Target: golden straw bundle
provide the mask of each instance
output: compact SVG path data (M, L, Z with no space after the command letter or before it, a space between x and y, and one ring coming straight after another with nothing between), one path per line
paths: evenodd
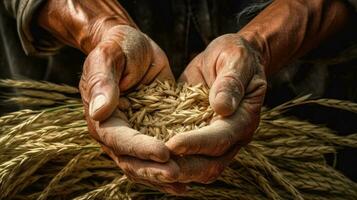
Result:
M286 110L298 105L312 103L357 112L357 105L351 102L327 99L311 100L306 96L293 100L271 109L262 110L260 125L255 134L253 141L239 152L230 167L226 169L216 182L208 185L194 184L184 197L176 197L161 193L145 186L134 184L127 180L120 170L101 150L98 144L89 137L80 100L71 96L77 89L66 86L43 82L2 80L0 86L17 88L19 96L10 96L6 102L20 103L25 106L43 106L42 108L20 110L0 117L0 199L134 199L332 199L357 199L357 184L326 164L324 154L334 154L338 148L347 147L357 148L357 134L342 137L337 135L330 129L291 117L282 115ZM125 112L132 126L143 133L152 135L164 140L180 132L205 126L214 114L208 103L208 90L201 86L174 85L164 82L156 82L148 86L144 86L127 95L133 107Z

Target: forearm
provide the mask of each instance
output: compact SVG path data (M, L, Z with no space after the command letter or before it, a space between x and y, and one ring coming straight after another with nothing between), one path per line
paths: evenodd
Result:
M98 43L104 35L99 34L104 32L98 30L117 25L128 25L136 28L136 25L122 6L115 0L103 0L99 1L95 0L88 0L84 1L78 0L68 0L64 1L52 0L48 0L44 6L39 11L37 22L40 26L49 32L61 41L68 45L81 49L83 52L87 53L91 51L95 45L92 43Z
M262 57L262 64L264 65L267 76L279 70L283 65L292 60L301 56L318 45L324 40L341 29L347 21L350 11L342 1L336 0L326 1L328 0L276 0L256 17L240 31L238 33L255 47L257 51L261 53Z

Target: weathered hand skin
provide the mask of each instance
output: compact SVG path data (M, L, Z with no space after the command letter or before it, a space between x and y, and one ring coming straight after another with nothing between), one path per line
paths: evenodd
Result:
M304 54L341 29L347 21L351 11L342 1L334 0L329 1L319 0L301 0L297 1L275 0L264 10L237 33L224 35L212 41L210 45L190 63L180 79L191 84L206 83L210 88L209 100L212 107L219 116L208 126L200 129L177 135L169 140L166 144L172 153L180 156L176 161L180 168L179 182L187 183L192 182L208 183L215 180L229 163L242 145L246 144L251 140L253 132L258 127L260 110L263 102L267 86L265 76L277 71L288 62Z
M212 41L210 45L190 63L180 79L191 84L205 83L210 89L209 98L210 104L214 110L218 115L209 125L200 129L194 130L176 135L167 142L166 144L172 153L179 156L176 160L180 168L179 182L187 183L192 182L209 183L215 180L230 162L236 154L241 146L247 144L251 139L253 134L259 123L260 110L263 103L267 85L264 72L263 67L260 63L258 53L252 49L246 41L237 34L226 34Z
M125 100L119 101L119 94L141 83L148 83L155 79L173 79L166 55L152 40L139 30L128 14L116 0L88 1L70 0L62 1L48 0L39 12L37 20L42 27L64 43L79 49L88 55L84 65L80 88L91 135L101 143L104 149L133 181L154 186L166 192L177 193L185 191L185 183L192 182L208 183L215 180L242 146L250 141L259 121L259 114L266 90L265 74L269 75L291 60L302 55L342 28L351 12L342 1L306 0L293 1L279 0L274 1L238 33L224 35L212 41L210 45L189 64L181 79L192 84L205 83L211 88L209 98L211 106L220 115L207 127L175 136L165 144L161 141L140 134L129 127L117 108L123 108Z
M179 193L185 190L184 184L172 183L174 178L178 177L179 168L176 163L170 160L170 153L164 142L142 134L130 128L124 116L118 108L123 108L128 105L124 98L119 98L120 94L140 84L147 84L156 79L165 80L169 79L174 80L166 55L155 42L139 30L127 13L116 0L105 0L101 1L91 0L86 1L70 0L64 1L48 0L40 12L37 20L40 26L52 34L59 40L66 44L82 50L87 56L83 68L80 85L80 89L85 109L86 117L91 136L97 140L102 146L104 151L109 155L131 180L140 183L154 186L163 191L174 193Z

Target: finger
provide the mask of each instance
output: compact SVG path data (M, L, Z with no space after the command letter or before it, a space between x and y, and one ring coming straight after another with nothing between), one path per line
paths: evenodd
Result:
M114 152L106 146L102 146L103 151L107 153L124 172L130 180L136 183L140 183L148 186L153 187L161 191L166 192L173 194L179 194L184 193L187 189L185 184L174 182L178 179L179 167L175 162L171 160L167 163L162 164L148 161L144 161L134 158L127 156L120 157L116 156Z
M203 76L200 69L202 57L202 53L201 53L194 58L186 68L179 78L178 82L186 82L190 84L191 85L196 85L200 83L205 83Z
M179 182L173 183L158 183L152 182L145 180L141 179L129 178L131 180L136 183L138 183L149 187L154 188L164 193L168 193L174 195L181 195L187 191L187 188L186 184L182 183L177 183Z
M180 170L178 166L174 161L170 160L165 163L160 163L149 161L142 160L128 156L119 156L117 160L118 166L131 176L136 177L150 181L154 182L163 183L171 183L176 182L179 175Z
M233 114L237 109L240 103L246 92L245 89L248 85L259 67L259 62L258 58L248 45L243 40L239 40L238 44L235 48L231 50L227 50L220 54L215 64L215 68L217 69L217 76L211 87L209 97L210 104L216 113L222 116L228 116Z
M105 151L128 176L138 179L144 179L153 182L160 182L171 183L177 181L178 176L179 172L179 167L174 161L170 160L165 163L159 163L150 161L140 160L140 159L128 156L118 156L109 148L105 146L102 146L103 151Z
M178 164L180 168L180 175L177 181L184 183L195 182L208 184L216 180L223 171L230 163L239 150L239 147L237 146L226 154L222 156L217 158L201 156L187 156L181 157L175 160Z
M163 67L163 68L157 76L156 79L162 81L169 80L167 81L175 82L175 78L171 70L170 66L166 67Z
M114 115L107 120L100 123L96 123L96 129L98 136L99 141L104 145L112 150L117 156L126 155L132 156L138 158L145 160L152 160L158 162L164 162L168 161L169 157L169 150L165 145L163 141L154 138L146 135L141 134L136 130L130 128L128 123L124 120L123 114L119 111L115 111Z
M174 81L175 79L173 75L166 55L162 49L152 40L148 38L152 47L153 51L153 55L150 67L149 68L142 81L144 84L148 84L152 82L153 80L157 79L162 81L165 80L169 80Z
M119 93L118 82L121 76L124 67L125 59L124 55L120 48L109 47L105 45L101 45L96 48L90 53L86 59L81 80L80 86L82 97L86 103L89 103L89 107L88 111L90 116L93 120L100 121L104 120L109 117L116 108L118 104L119 98Z
M129 98L124 97L120 97L119 99L118 108L121 110L127 110L129 109L131 105L129 100L127 99Z
M182 194L186 192L187 188L185 184L172 181L173 179L177 180L178 176L178 172L179 168L172 160L167 164L162 164L146 161L144 161L126 156L119 158L112 150L107 147L102 145L103 151L107 153L114 161L123 171L128 178L135 183L142 184L156 189L160 191L176 195ZM157 180L152 180L152 177L156 177ZM150 168L148 169L142 169L146 167ZM135 173L140 170L139 174ZM153 168L155 170L149 170ZM142 171L146 170L146 172Z
M224 118L219 118L208 126L198 129L182 133L176 135L166 142L166 145L174 155L189 155L198 154L210 156L220 156L224 154L233 145L244 145L248 143L252 138L252 134L257 126L259 121L259 115L252 115L245 109L240 109L235 113L232 116ZM245 102L242 103L246 104Z
M259 124L260 112L264 99L267 84L264 77L259 73L254 76L248 85L246 95L240 104L240 108L232 115L228 117L219 117L208 126L176 135L169 140L166 144L172 153L178 155L184 155L201 154L211 156L218 156L223 154L234 144L242 146L250 142L253 134Z
M121 47L125 55L126 60L126 64L125 69L123 72L122 79L120 80L119 87L121 91L125 91L129 89L137 84L142 80L148 69L152 61L153 51L149 41L144 34L136 29L129 26L124 25L120 25L110 30L114 34L107 34L111 37L106 40L113 43L118 43Z
M234 133L224 124L218 121L214 121L211 125L198 129L182 133L176 135L166 142L166 146L170 149L173 154L178 155L186 155L199 154L213 156L220 156L235 143L234 137Z
M210 90L209 97L210 104L216 113L222 116L228 116L233 114L237 109L241 101L245 94L245 89L253 75L253 71L249 67L239 66L246 63L240 63L239 60L226 58L228 59L223 62L224 67L217 76L216 80L214 81Z

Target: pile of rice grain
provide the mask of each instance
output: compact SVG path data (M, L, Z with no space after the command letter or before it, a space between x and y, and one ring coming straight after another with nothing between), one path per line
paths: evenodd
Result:
M141 133L153 136L159 139L166 141L174 135L183 132L203 127L207 125L214 115L214 113L208 102L208 89L200 85L193 86L191 87L186 84L174 84L167 81L164 82L156 81L149 85L140 87L139 90L133 92L127 95L131 105L129 109L125 113L129 120L130 125L135 129L140 131Z
M189 192L181 197L176 197L161 193L152 188L132 183L123 175L121 171L101 150L98 144L89 137L83 114L83 108L79 98L72 95L78 92L75 88L51 83L31 81L1 80L0 86L16 88L18 96L9 95L6 101L10 103L19 103L33 109L23 109L0 117L0 199L146 199L345 199L357 199L357 184L326 164L324 154L335 154L338 149L345 147L357 148L357 134L338 136L331 130L321 125L316 125L284 114L287 110L299 105L311 103L357 112L357 105L351 102L328 99L311 100L306 96L290 101L271 109L266 108L262 111L260 124L251 143L239 152L232 163L214 183L208 185L192 184ZM132 126L143 133L152 135L161 139L166 140L173 135L184 131L198 128L206 125L214 114L208 103L208 90L201 86L174 85L169 83L156 82L149 86L144 86L127 95L132 105L126 112ZM36 110L31 106L37 106Z

